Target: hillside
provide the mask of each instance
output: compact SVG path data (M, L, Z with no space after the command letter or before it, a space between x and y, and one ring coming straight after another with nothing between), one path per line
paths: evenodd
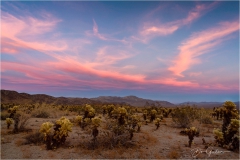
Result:
M92 104L99 102L97 101L92 100L85 98L73 98L59 97L55 97L43 94L36 94L32 95L25 93L19 93L15 91L5 90L1 90L1 103L8 103L23 104L42 103L60 105L72 105L87 104L85 103Z
M156 106L170 107L174 107L175 105L167 101L156 101L148 99L145 99L134 96L117 97L115 96L99 96L101 97L93 98L92 99L92 100L96 100L107 103L125 103L129 104L133 106L144 107L146 104L147 103L150 105L154 104Z
M5 90L1 90L1 103L12 103L21 104L42 103L50 104L63 105L72 105L83 104L90 103L88 104L101 103L111 103L128 104L132 106L135 106L142 107L146 105L147 102L149 106L153 104L157 106L170 107L174 107L175 105L169 102L165 101L156 101L147 99L139 98L135 96L118 97L108 96L102 96L95 98L89 98L91 99L85 98L77 98L55 97L43 94L35 94L33 95L25 93L19 93L15 91Z

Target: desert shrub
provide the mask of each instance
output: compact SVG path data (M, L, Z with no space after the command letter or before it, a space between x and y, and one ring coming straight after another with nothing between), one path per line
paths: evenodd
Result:
M29 120L31 117L31 116L23 112L18 113L20 114L19 119L19 126L18 126L20 131L24 131L25 130Z
M196 110L195 112L194 108L187 106L188 107L184 107L178 108L180 107L175 108L173 112L172 110L172 118L173 122L179 126L179 127L183 127L186 128L190 127L191 123L195 120L196 116Z
M205 115L207 116L202 117L200 120L201 123L206 124L213 124L213 120L211 116Z
M44 143L44 138L43 134L42 134L39 132L33 132L35 133L31 133L25 137L25 143L23 144L32 144L39 145Z
M32 117L39 118L49 118L50 116L50 114L47 109L46 111L44 108L41 108L34 110L32 114Z

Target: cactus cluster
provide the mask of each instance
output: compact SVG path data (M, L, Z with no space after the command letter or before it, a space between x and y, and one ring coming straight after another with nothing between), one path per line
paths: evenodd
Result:
M216 142L219 146L224 146L229 149L234 150L239 150L239 124L240 122L238 118L239 118L239 114L235 104L234 103L230 101L226 101L223 105L223 110L222 108L223 116L223 122L222 129L221 131L216 129L212 132L215 134L215 138Z
M72 128L73 124L69 121L70 120L64 117L61 117L58 121L57 119L54 130L53 140L57 142L55 143L58 144L58 145L64 143L66 141L66 137L68 137L68 133L72 131Z
M91 105L87 104L86 103L85 111L83 119L87 118L91 118L90 119L94 117L95 115L95 110Z
M40 130L40 132L44 134L44 140L46 143L46 145L47 149L51 149L55 147L57 147L61 144L63 144L66 140L66 136L67 138L70 131L71 133L73 124L69 121L70 120L64 117L62 117L54 123L56 124L54 125L51 123L52 122L47 122L42 124ZM53 125L54 127L54 131L52 134L52 129Z

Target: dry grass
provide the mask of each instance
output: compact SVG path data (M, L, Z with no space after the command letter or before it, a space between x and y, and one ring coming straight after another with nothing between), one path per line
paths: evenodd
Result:
M168 155L168 158L172 159L176 159L180 158L180 153L179 155L178 151L174 150L171 150Z
M22 145L23 145L23 140L21 139L17 139L15 142L16 146L18 146L18 147Z

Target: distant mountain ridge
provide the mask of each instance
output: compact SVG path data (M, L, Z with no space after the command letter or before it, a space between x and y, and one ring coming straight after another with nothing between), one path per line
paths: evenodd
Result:
M33 94L33 95L25 93L19 93L15 91L5 90L1 90L1 103L10 103L23 104L42 103L60 105L74 105L87 104L85 103L92 104L97 102L92 100L85 98L73 98L59 97L55 97L44 94Z
M102 96L95 98L90 98L93 100L102 101L100 102L115 103L126 103L131 105L134 106L144 107L147 102L150 105L154 104L154 105L158 106L160 105L164 107L174 107L175 105L167 101L162 101L146 99L141 98L134 96L130 95L132 96L119 97L113 96Z
M1 90L1 103L9 103L22 104L43 103L55 105L79 105L88 103L89 104L105 103L116 104L116 103L121 104L128 104L134 106L140 107L144 107L147 103L149 107L150 106L154 104L155 106L170 107L174 107L183 105L187 105L187 104L192 106L195 105L198 107L209 108L217 107L221 107L223 103L224 102L187 102L175 104L165 101L153 100L140 98L132 95L123 97L111 96L101 96L94 98L84 98L62 97L54 97L49 95L43 94L33 94L33 95L26 93L19 93L15 91L7 90ZM239 102L234 102L236 105L239 110Z
M8 103L25 104L38 103L42 103L60 105L77 105L84 104L89 103L87 104L104 103L113 103L128 104L134 106L143 107L147 101L149 105L153 104L157 105L158 104L165 107L174 107L175 105L169 102L165 101L156 101L147 99L139 98L135 96L118 97L110 96L102 96L95 98L82 98L62 97L55 97L44 94L33 94L33 95L25 93L19 93L15 91L7 90L1 90L1 103Z

